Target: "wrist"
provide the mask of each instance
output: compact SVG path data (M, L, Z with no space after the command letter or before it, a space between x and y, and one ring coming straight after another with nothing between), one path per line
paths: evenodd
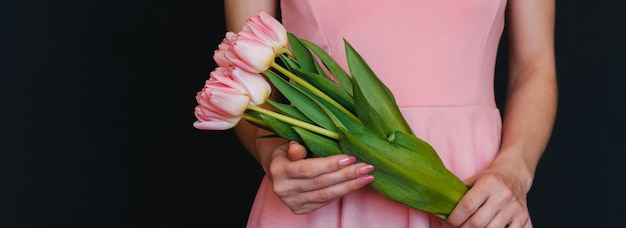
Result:
M269 168L273 158L276 156L280 156L280 153L286 153L288 146L288 141L282 138L257 138L256 143L257 150L255 156L257 160L267 175L270 173ZM286 149L279 149L282 145Z
M497 158L496 158L489 169L496 170L502 173L506 176L513 181L517 182L521 188L526 192L528 192L533 184L535 167L532 163L527 162L521 154L522 153L515 153L511 148L507 151L501 151Z

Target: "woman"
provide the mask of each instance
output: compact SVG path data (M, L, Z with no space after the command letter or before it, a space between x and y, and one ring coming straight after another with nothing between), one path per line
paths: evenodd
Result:
M359 52L385 84L391 89L401 110L417 136L431 144L439 154L446 166L471 188L445 221L390 200L366 185L375 180L369 173L375 168L368 164L356 163L353 157L339 155L321 158L306 158L306 149L301 145L281 139L256 138L267 133L242 120L234 129L245 147L259 162L266 174L258 190L248 222L248 227L439 227L531 227L527 203L527 194L532 184L536 166L548 143L555 117L557 101L557 88L553 46L554 14L554 0L480 0L470 1L454 0L436 1L414 0L394 1L332 0L224 0L228 31L238 32L248 18L262 10L280 19L289 32L320 45L346 68L343 37ZM493 84L496 55L499 42L506 26L509 68L506 104L502 119L495 102Z

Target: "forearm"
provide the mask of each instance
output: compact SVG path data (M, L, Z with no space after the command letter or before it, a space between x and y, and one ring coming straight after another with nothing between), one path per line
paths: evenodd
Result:
M224 0L226 27L228 31L237 32L241 30L243 26L247 19L257 14L260 9L271 15L275 17L277 16L278 9L277 0Z
M527 191L530 189L538 163L545 150L552 132L557 106L557 95L556 80L554 75L554 71L550 68L544 68L531 71L524 73L536 75L527 79L514 82L510 89L505 109L502 136L502 141L499 155L495 160L492 166L496 166L509 170L520 179L521 186Z
M244 147L260 164L265 171L268 171L269 164L273 155L272 153L276 147L287 142L287 140L280 138L261 138L257 136L271 135L273 133L257 127L251 124L245 120L241 120L234 128L234 132L235 132L239 140Z
M242 120L233 128L238 138L246 150L250 152L253 157L262 165L265 170L268 165L272 155L273 148L286 141L283 139L259 139L258 136L271 134L271 132L266 131L251 124L245 120ZM260 9L273 16L277 15L277 0L224 0L224 4L226 28L228 31L235 32L239 32L250 17L257 15ZM266 105L261 105L265 108L270 108Z
M508 1L507 31L509 80L503 120L501 149L491 167L504 171L519 181L523 190L529 191L533 180L536 167L543 153L551 135L557 108L557 86L554 53L554 17L555 5L553 0L512 0Z

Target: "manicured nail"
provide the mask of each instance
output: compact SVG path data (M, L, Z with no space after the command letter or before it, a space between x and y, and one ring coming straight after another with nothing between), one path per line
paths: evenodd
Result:
M359 175L363 175L369 173L374 170L374 166L370 165L366 165L366 166L361 167L357 169L357 174Z
M363 176L358 178L357 181L357 182L360 186L364 186L368 184L369 184L375 180L374 176L370 175L366 175L368 176Z
M347 157L340 159L338 163L339 163L340 167L344 167L353 163L357 160L356 159L354 156L347 156Z

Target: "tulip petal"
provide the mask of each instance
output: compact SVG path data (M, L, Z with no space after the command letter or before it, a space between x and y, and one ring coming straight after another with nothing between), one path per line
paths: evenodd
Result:
M209 109L199 105L196 106L194 114L198 120L194 122L193 126L198 129L207 130L224 130L229 129L235 126L240 120L242 116L236 117L238 116L232 117L225 117L216 113Z
M275 57L273 48L257 39L248 39L238 35L238 39L232 44L230 49L225 52L225 57L235 66L254 73L260 73L268 69L274 61Z
M233 90L217 89L210 90L210 103L214 106L212 106L225 113L232 116L240 116L245 112L246 108L250 101L248 96L242 95L237 91Z
M288 43L287 34L286 30L280 22L270 15L263 11L259 11L259 14L248 19L248 21L244 24L242 32L240 34L244 32L250 32L254 34L259 39L271 46L274 50L276 55L280 54L286 51Z
M236 35L234 32L227 32L224 39L222 41L218 46L218 47L214 52L213 59L219 67L229 67L231 64L230 60L229 60L225 57L225 53L230 49L233 42L235 41Z
M198 129L205 130L227 130L233 127L237 124L237 122L233 123L233 122L222 121L218 120L213 120L209 121L195 121L193 124L194 127Z
M261 75L256 73L251 73L243 70L239 68L232 68L231 74L233 81L237 82L246 88L247 92L250 97L250 100L253 104L258 105L265 103L265 100L268 98L271 91L271 87L267 80Z

